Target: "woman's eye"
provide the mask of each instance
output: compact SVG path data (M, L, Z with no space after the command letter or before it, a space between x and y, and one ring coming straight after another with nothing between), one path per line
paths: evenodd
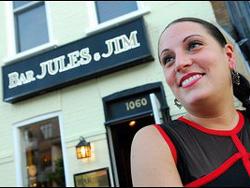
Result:
M193 41L189 43L188 46L188 50L196 49L197 48L203 44L201 42Z
M165 65L169 65L174 62L174 60L175 58L171 56L167 56L163 58L163 64Z

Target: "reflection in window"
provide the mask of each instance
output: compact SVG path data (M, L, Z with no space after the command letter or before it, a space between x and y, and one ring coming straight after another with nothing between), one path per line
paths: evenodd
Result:
M29 3L31 1L14 1L13 3L13 7L16 8L18 8L24 5Z
M48 120L43 121L27 126L22 130L23 134L25 153L25 159L27 172L25 177L26 186L33 187L52 187L65 186L64 173L61 143L59 126L57 118L53 118Z
M104 22L120 16L124 15L133 11L135 11L138 9L136 1L96 1L95 3L98 20L98 23L102 23Z
M14 1L13 4L13 8L15 24L15 28L17 52L21 52L38 46L48 42L49 41L48 30L45 6L44 2L40 1Z

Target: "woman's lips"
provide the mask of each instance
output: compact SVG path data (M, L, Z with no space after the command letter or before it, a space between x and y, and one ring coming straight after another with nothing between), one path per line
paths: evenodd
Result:
M202 78L204 74L202 73L190 73L188 74L187 74L181 78L180 82L179 87L185 88L189 87L193 85Z

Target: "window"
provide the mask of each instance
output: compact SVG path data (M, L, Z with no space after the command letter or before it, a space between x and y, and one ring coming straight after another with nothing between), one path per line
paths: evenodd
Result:
M102 23L104 22L112 19L126 14L134 11L138 10L137 3L136 1L96 1L95 3L97 15L98 23Z
M228 9L228 10L232 23L233 24L238 35L238 43L250 66L250 22L250 5L249 1L242 1L236 2L238 1L234 1L230 2L226 2Z
M14 21L15 25L16 52L19 53L46 43L49 42L49 38L47 21L45 7L45 3L42 1L14 1L13 4Z
M21 135L22 145L23 157L22 171L24 186L33 187L65 187L65 183L63 162L61 140L58 117L54 117L52 118L27 125L21 128Z
M146 14L150 12L150 10L144 5L145 3L141 1L87 1L86 3L88 8L89 18L89 26L86 30L86 34L88 35L105 30L134 19L141 17Z
M249 1L211 1L212 6L214 10L215 15L218 22L234 39L238 44L245 57L249 64L250 65L250 33L250 5Z

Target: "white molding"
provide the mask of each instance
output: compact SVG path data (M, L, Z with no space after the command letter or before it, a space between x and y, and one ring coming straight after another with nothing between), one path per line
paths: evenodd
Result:
M7 52L6 56L9 57L14 56L12 55L16 54L16 48L15 37L16 39L15 32L14 18L13 9L13 1L5 1L6 13L6 17L7 19L6 23L7 43Z
M13 63L13 62L39 54L54 48L57 47L57 42L55 39L53 32L52 25L52 21L50 5L48 4L51 2L44 2L46 19L47 20L48 36L48 42L21 52L17 52L16 42L15 27L14 21L13 2L11 1L7 1L9 2L5 2L6 8L6 12L7 16L6 16L8 19L6 27L7 29L7 52L6 56L3 61L5 65L6 64Z
M52 40L53 41L56 41L55 38L53 30L52 14L51 9L51 2L47 1L44 1L45 5L45 10L47 22L48 32L49 43L53 43ZM54 42L54 43L55 45L56 43Z
M13 124L14 144L15 150L14 148L14 153L16 164L16 169L17 187L21 187L25 186L23 180L23 175L26 174L22 171L24 170L22 166L23 162L22 155L22 148L21 143L22 145L21 133L20 129L25 126L41 121L55 117L58 117L59 124L61 137L61 141L63 157L65 176L65 178L66 186L70 186L69 182L71 177L69 172L68 161L67 157L65 141L63 125L63 121L61 112L55 111L57 112L53 112L41 115L15 123Z
M10 64L23 59L28 58L33 56L47 51L55 48L58 46L56 42L54 40L53 42L47 43L41 45L28 50L22 52L14 55L12 54L11 56L7 57L3 60L4 64Z
M86 31L86 36L91 35L96 33L113 27L124 23L142 16L151 12L150 11L147 7L146 8L142 2L137 2L138 10L130 12L130 13L123 15L113 19L107 21L102 23L98 24L97 17L97 15L94 3L93 1L87 4L89 9L90 24L88 29Z
M63 119L61 113L58 113L58 117L60 129L61 140L62 148L63 160L64 166L65 182L66 187L70 187L71 184L70 183L71 176L70 173L70 169L68 165L69 163L67 156L66 158L67 154L65 138L64 129L63 125L64 127Z
M13 126L13 134L14 150L14 155L16 166L15 164L16 170L16 186L18 187L22 187L24 186L23 177L22 163L21 146L21 138L20 133L19 126Z
M98 20L95 6L95 1L88 1L86 2L85 2L87 7L88 13L89 26L90 28L94 28L98 25L98 21L96 20Z
M120 186L119 181L118 172L116 164L117 164L116 161L114 150L114 144L112 138L111 128L109 126L107 129L107 138L109 147L110 155L109 154L110 158L110 163L111 171L113 171L112 176L113 174L113 178L112 181L114 185L115 183L115 187L119 187Z
M138 10L150 10L145 6L144 2L140 1L137 1Z

